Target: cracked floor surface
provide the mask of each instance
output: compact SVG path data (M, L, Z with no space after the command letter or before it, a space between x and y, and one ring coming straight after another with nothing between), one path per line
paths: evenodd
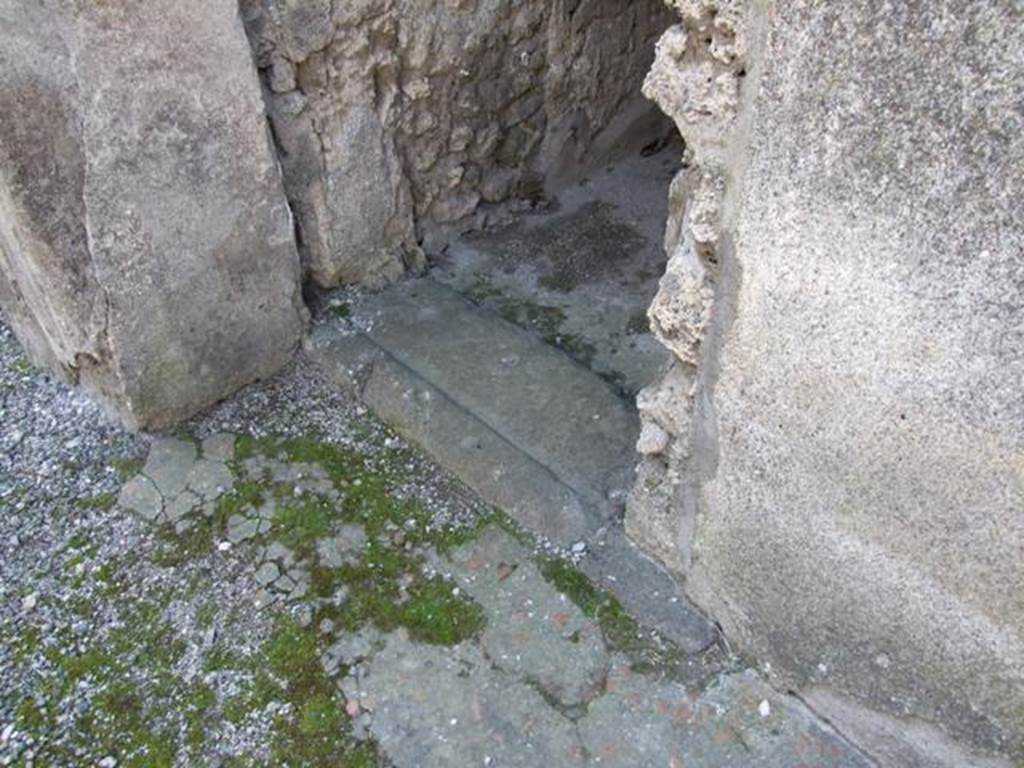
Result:
M716 645L691 654L640 625L575 567L571 554L550 547L474 497L354 403L342 399L299 364L275 380L251 388L173 436L139 438L102 425L102 416L72 392L25 369L8 334L0 334L4 413L0 529L0 764L131 766L727 766L858 766L867 764L840 736Z

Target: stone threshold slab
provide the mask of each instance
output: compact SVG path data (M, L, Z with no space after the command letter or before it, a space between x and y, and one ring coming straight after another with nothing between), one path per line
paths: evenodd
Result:
M435 460L479 494L486 501L500 508L530 530L565 546L592 536L603 523L600 513L537 461L508 441L427 381L394 358L363 333L347 334L323 328L315 331L307 353L335 383L357 394L376 414L407 439L428 451Z
M632 483L639 423L635 409L594 373L536 337L428 277L399 283L359 304L352 319L376 344L555 475L560 481L597 506L624 495Z
M356 310L353 323L318 325L306 343L307 354L335 383L356 395L403 436L424 448L447 470L534 533L567 547L583 542L586 548L581 566L590 578L613 593L640 621L691 652L708 647L715 639L715 631L689 604L670 575L635 549L626 539L619 519L620 501L631 480L637 424L634 412L598 377L520 329L482 310L447 288L423 279L392 286ZM511 371L504 370L511 356L518 362Z

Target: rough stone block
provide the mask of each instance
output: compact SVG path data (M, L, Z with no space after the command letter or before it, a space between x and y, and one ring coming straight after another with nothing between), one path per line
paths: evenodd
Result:
M235 4L226 0L159 0L149 3L34 3L0 0L0 305L33 361L92 390L132 427L167 427L281 366L297 346L304 322L292 223L268 135L259 86Z
M423 248L440 247L450 236L473 224L483 201L495 205L525 194L523 181L552 185L579 177L586 162L597 163L624 134L640 148L648 139L629 131L638 112L651 112L637 91L653 55L653 42L672 19L662 0L594 0L571 10L552 3L495 0L484 3L441 0L362 0L356 3L241 0L242 13L264 81L276 137L281 147L286 190L296 215L304 265L313 281L325 287L348 281L378 285L423 265Z

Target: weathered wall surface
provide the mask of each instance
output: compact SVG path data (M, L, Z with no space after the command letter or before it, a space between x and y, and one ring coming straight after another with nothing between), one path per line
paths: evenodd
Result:
M70 3L0 0L0 304L32 359L99 394L130 425L156 427L171 424L281 366L299 342L304 320L292 223L268 137L258 80L235 4L229 0L160 0L156 2Z
M479 224L482 210L512 198L534 198L569 165L578 165L628 127L629 119L645 113L638 90L653 57L653 43L673 19L660 0L565 0L533 2L514 0L363 0L359 2L242 0L243 13L268 96L269 113L280 150L288 196L296 215L304 264L314 281L323 286L356 281L373 284L396 278L406 266L422 263L421 243L440 243L449 229Z
M671 187L665 246L668 257L666 271L649 312L652 330L673 354L673 363L661 381L641 392L638 398L642 424L638 478L628 504L626 525L632 538L678 572L686 572L696 512L692 486L707 474L709 453L700 423L693 420L702 393L697 387L719 271L720 210L735 133L741 84L746 76L747 46L743 0L717 3L694 0L678 0L672 4L684 21L670 28L659 41L657 58L644 84L644 92L674 118L686 141L688 158Z
M668 238L670 266L652 310L653 326L679 360L663 383L642 395L644 465L627 514L632 535L685 575L688 592L723 624L727 635L889 765L988 765L937 734L994 759L1024 760L1024 263L1024 8L1010 0L921 3L673 0L684 23L665 34L645 90L675 119L694 154L693 168L676 184Z

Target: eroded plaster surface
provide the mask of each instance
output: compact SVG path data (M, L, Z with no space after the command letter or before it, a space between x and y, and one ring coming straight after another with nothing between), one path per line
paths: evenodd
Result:
M289 199L297 216L301 250L311 278L322 287L357 281L377 286L423 264L422 246L440 247L450 233L484 225L502 202L541 199L550 188L613 149L616 140L640 138L634 123L651 112L637 92L652 59L654 41L670 22L672 16L659 0L562 0L553 3L504 0L366 0L356 3L311 2L297 5L275 0L242 0L243 15L265 83L271 121L280 152Z

